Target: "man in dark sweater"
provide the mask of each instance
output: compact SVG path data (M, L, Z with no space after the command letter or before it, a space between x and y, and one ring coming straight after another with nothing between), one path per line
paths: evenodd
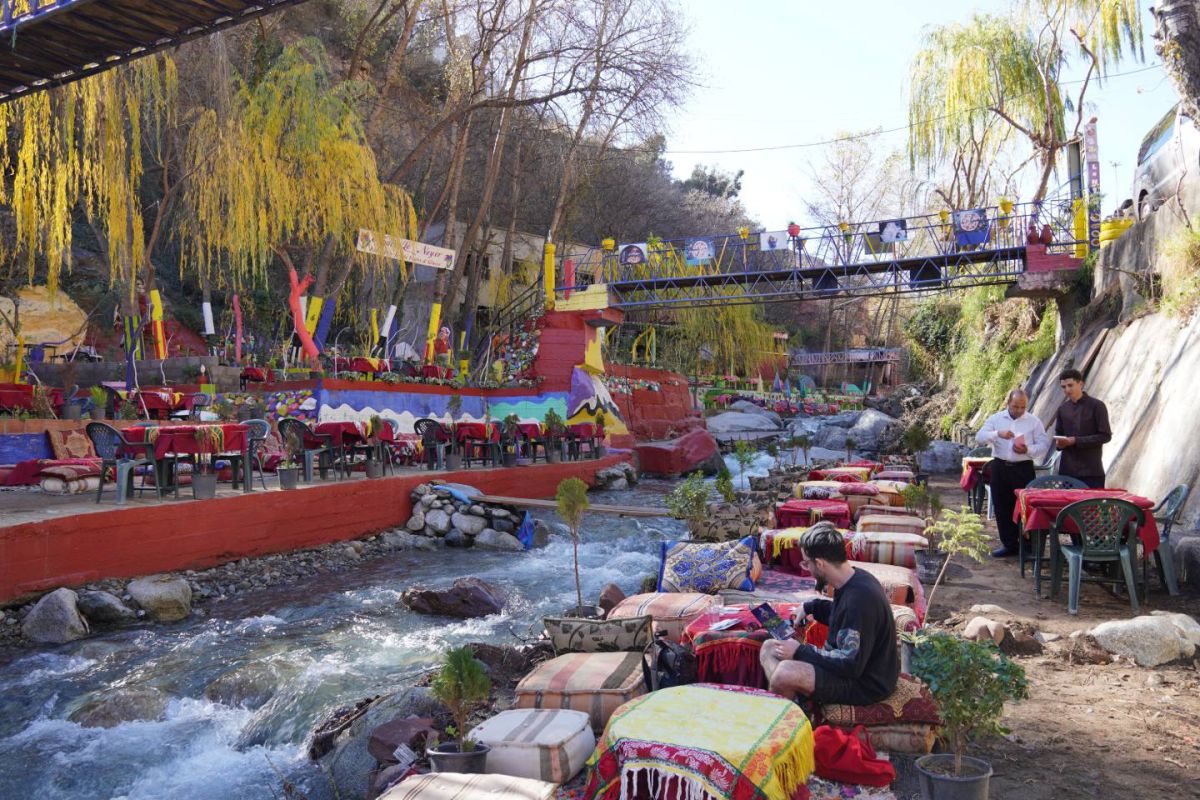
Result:
M829 522L821 522L806 531L800 539L804 566L818 579L818 586L826 584L834 588L833 601L824 598L806 601L803 615L828 626L828 636L824 647L818 648L794 640L767 640L761 649L760 660L772 691L788 698L807 697L819 703L865 705L882 701L894 692L899 673L896 630L890 604L879 581L870 574L856 569L848 563L843 535Z
M1079 479L1092 488L1104 488L1105 474L1102 458L1103 445L1112 439L1107 409L1104 403L1084 392L1083 376L1078 370L1070 369L1060 374L1059 381L1066 398L1059 408L1057 414L1055 443L1061 451L1058 473Z

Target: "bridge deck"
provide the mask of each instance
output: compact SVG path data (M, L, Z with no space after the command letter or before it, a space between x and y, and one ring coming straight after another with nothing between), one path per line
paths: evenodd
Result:
M304 0L81 0L31 0L29 11L14 16L10 0L7 0L0 29L0 102L72 81L247 20Z

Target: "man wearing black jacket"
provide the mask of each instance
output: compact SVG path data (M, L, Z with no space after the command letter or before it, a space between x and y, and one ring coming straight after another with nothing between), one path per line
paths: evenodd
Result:
M856 569L848 563L843 535L829 522L821 522L806 531L800 539L804 565L818 581L818 586L826 584L834 588L833 601L824 598L807 601L804 605L804 615L829 627L825 647L819 648L794 640L767 640L761 649L760 660L772 691L788 698L803 696L825 704L867 705L882 701L894 692L900 670L894 620L889 601L877 579L870 574Z

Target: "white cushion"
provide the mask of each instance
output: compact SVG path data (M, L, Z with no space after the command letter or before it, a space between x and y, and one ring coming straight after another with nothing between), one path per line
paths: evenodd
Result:
M563 784L580 772L596 745L588 712L562 709L514 709L502 712L472 729L470 738L489 747L487 772Z

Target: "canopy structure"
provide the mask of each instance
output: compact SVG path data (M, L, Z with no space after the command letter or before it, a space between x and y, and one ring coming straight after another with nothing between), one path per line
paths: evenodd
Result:
M299 2L304 0L29 0L27 9L14 13L14 0L0 0L0 102L68 83L112 67Z

